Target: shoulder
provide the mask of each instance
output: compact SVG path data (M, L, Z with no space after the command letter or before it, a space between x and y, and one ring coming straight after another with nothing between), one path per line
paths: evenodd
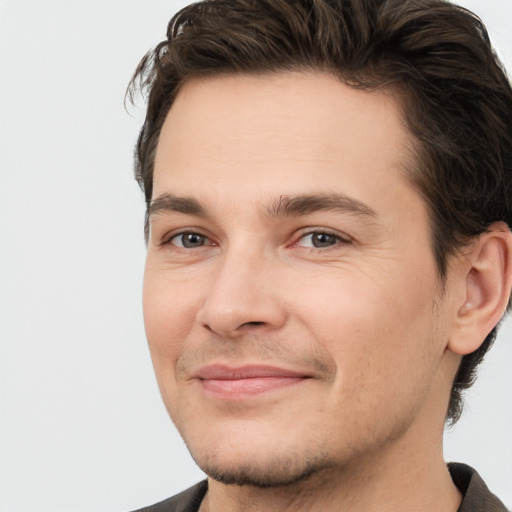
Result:
M472 468L464 464L456 463L449 463L448 467L453 481L463 496L462 502L457 512L508 512L504 505L488 488L478 473Z
M176 495L163 501L135 511L133 512L197 512L206 493L208 485L206 480L203 481Z

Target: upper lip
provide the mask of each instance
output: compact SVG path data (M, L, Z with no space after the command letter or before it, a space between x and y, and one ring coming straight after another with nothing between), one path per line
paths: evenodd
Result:
M193 377L204 380L235 380L257 378L305 378L310 376L302 372L274 366L262 365L255 365L233 366L218 364L210 364L202 367L192 375Z

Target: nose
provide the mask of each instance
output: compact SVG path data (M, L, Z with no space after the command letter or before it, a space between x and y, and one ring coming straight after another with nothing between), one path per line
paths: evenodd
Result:
M264 333L276 330L285 324L287 316L286 308L281 297L277 272L273 265L268 261L263 261L262 254L250 254L242 249L225 255L211 280L211 284L207 292L206 299L198 313L197 320L204 327L219 336L225 338L234 338L253 332Z

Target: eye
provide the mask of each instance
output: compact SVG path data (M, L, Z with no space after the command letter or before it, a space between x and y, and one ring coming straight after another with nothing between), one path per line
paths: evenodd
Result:
M209 240L209 238L201 234L193 232L185 232L174 236L167 241L166 243L173 245L177 247L189 249L198 248L207 245L214 245L214 243Z
M348 243L348 241L343 239L339 236L329 232L320 231L316 231L303 235L298 241L295 245L300 247L319 248L326 248L331 247L340 243Z

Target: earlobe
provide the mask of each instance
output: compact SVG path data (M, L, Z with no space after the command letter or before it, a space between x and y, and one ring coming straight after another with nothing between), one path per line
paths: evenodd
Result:
M451 334L448 347L452 352L461 355L465 355L477 350L491 330L495 327L503 315L508 305L512 283L512 234L505 223L498 222L491 225L488 231L480 236L473 244L463 258L469 263L469 269L463 274L464 300L458 310L454 328Z

